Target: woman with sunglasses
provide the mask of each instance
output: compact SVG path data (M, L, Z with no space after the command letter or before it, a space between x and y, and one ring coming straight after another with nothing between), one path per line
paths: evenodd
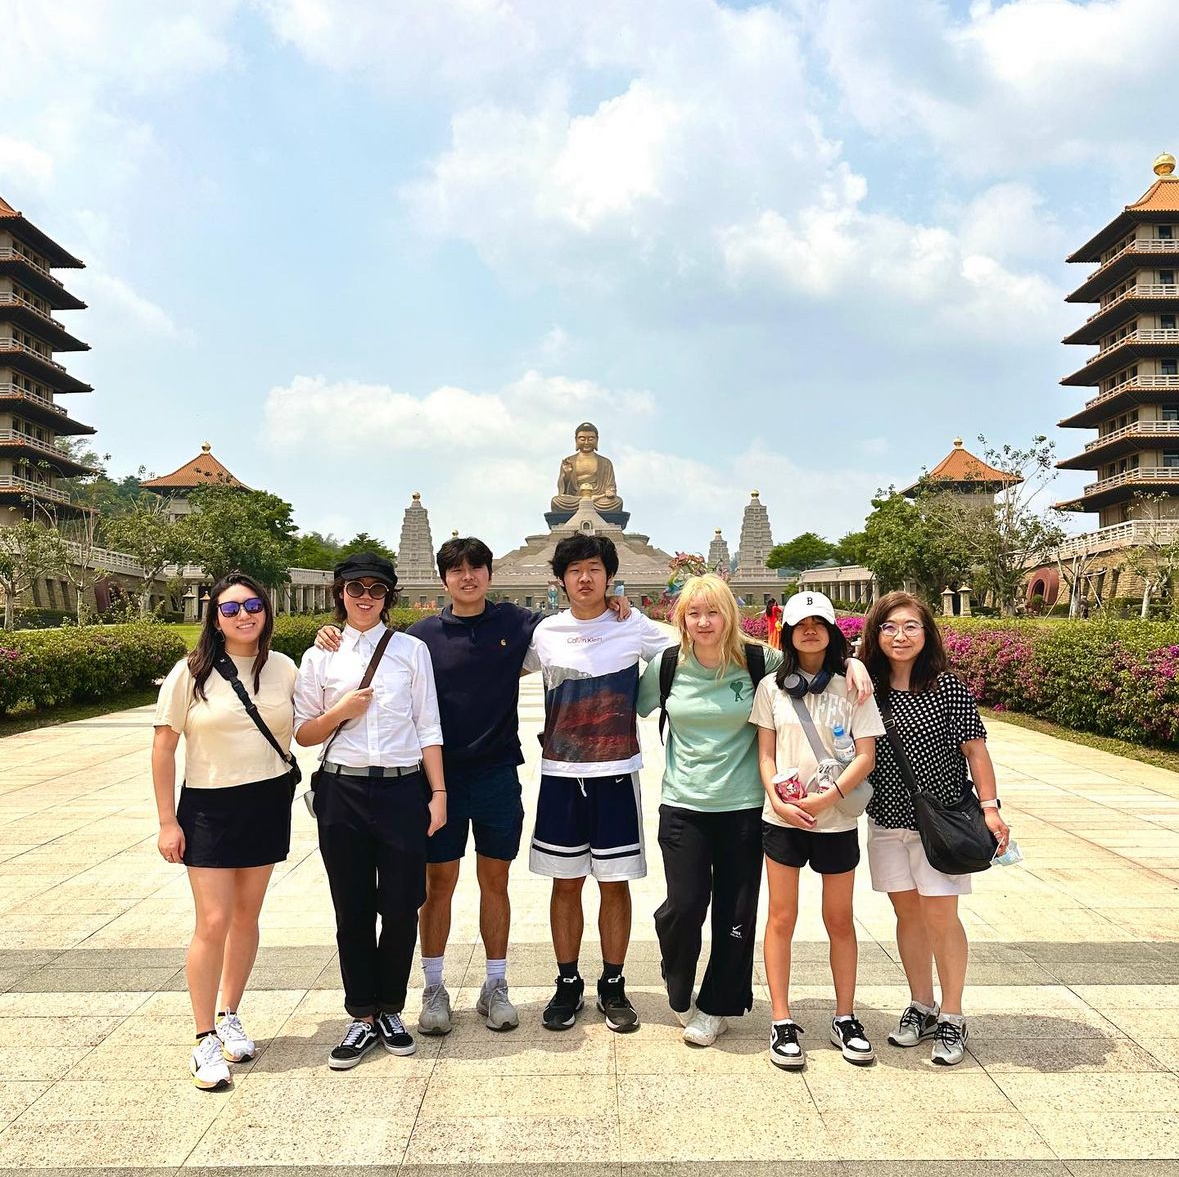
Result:
M933 1064L956 1065L964 1058L967 1033L961 1007L968 960L968 943L958 912L958 896L971 894L971 874L947 875L929 864L919 836L911 795L887 737L878 737L872 781L874 793L868 808L868 856L873 889L888 894L896 915L898 948L910 990L910 1002L887 1041L895 1047L914 1047L931 1038ZM899 737L917 778L946 804L955 802L974 784L987 825L1003 852L1010 834L999 810L994 769L986 744L986 733L970 690L949 670L941 635L927 604L908 593L891 591L874 604L865 620L861 653L883 705L891 709ZM933 961L942 988L940 1005L934 1000Z
M446 795L442 756L442 736L431 658L422 640L387 629L388 610L396 599L397 577L392 563L377 554L362 551L336 566L333 588L337 622L345 623L338 653L312 648L303 655L295 691L296 739L300 745L324 744L314 797L320 848L332 895L345 1008L351 1019L339 1044L328 1055L333 1070L352 1069L378 1043L395 1056L413 1055L417 1045L401 1019L417 937L418 911L426 897L427 838L446 823ZM360 686L372 668L371 685Z
M197 1036L189 1067L196 1087L217 1091L230 1085L229 1062L246 1061L256 1052L237 1012L256 956L259 914L274 865L288 856L291 830L291 788L288 766L261 733L217 665L227 658L278 744L289 752L293 720L292 697L297 668L287 656L269 650L274 618L266 592L254 579L235 571L212 586L196 648L172 669L161 687L154 720L152 771L160 828L158 848L166 862L185 864L195 904L196 925L186 958L186 974ZM184 774L178 805L175 800L176 752L181 735L185 737Z

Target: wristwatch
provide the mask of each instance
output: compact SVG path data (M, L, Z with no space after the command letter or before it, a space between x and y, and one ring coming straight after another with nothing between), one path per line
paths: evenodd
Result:
M997 797L992 799L984 800L980 802L980 807L984 809L991 808L997 810L1001 809L1001 802Z

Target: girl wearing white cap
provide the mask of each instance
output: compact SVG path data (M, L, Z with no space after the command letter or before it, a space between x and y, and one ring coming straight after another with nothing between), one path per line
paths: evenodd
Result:
M797 919L800 871L807 863L823 880L822 914L830 942L830 957L836 999L829 1039L850 1063L867 1064L874 1059L873 1049L854 1011L858 950L852 912L853 875L860 858L857 824L871 790L864 783L875 762L875 737L885 732L874 700L857 701L850 696L844 673L849 644L835 623L835 611L828 597L808 590L794 595L783 608L782 665L758 685L750 720L758 729L759 768L765 795L762 816L762 832L769 887L769 906L763 954L773 1007L769 1055L775 1066L793 1070L805 1066L805 1052L799 1038L804 1029L793 1020L789 995L792 941Z

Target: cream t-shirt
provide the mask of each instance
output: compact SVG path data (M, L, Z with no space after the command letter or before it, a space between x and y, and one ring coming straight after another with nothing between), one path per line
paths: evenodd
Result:
M184 736L185 782L189 788L221 788L274 778L288 768L257 728L229 683L214 669L204 684L206 700L194 697L193 678L185 659L172 668L160 689L153 725L167 727ZM261 674L259 693L253 693L253 657L233 657L240 679L278 743L289 752L293 726L293 693L297 669L292 659L272 650Z

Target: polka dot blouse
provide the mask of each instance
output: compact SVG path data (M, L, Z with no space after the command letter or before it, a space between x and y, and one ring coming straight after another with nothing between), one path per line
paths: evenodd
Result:
M947 673L941 675L934 690L922 692L890 690L887 696L897 728L915 775L922 786L928 788L947 804L958 800L968 784L968 765L959 745L969 740L986 738L986 732L972 695L959 678ZM904 781L887 737L879 736L876 745L876 766L869 778L875 792L866 812L880 827L917 829L909 788Z

